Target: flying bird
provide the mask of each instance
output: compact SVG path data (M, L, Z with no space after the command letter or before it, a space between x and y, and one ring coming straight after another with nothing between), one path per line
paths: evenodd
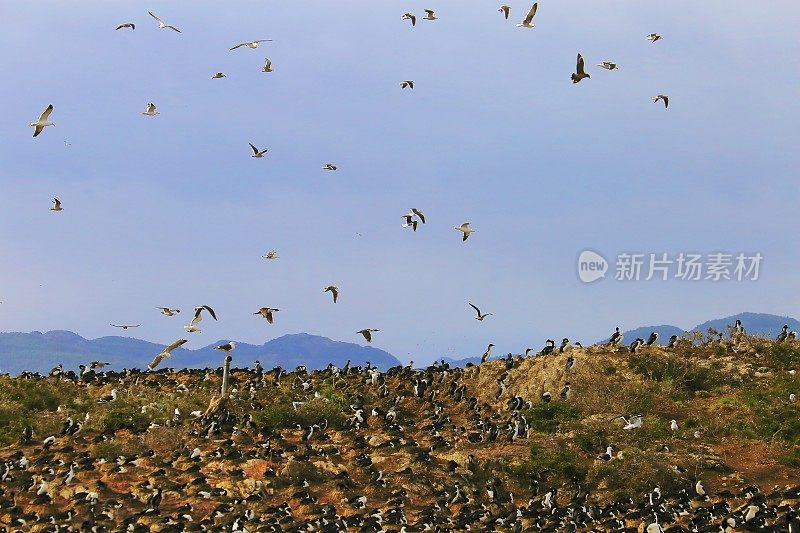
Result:
M511 7L507 5L502 5L497 11L503 13L505 19L508 20L511 8Z
M54 126L54 124L48 120L50 115L54 109L51 103L41 114L38 120L30 124L34 129L33 137L37 137L41 133L45 127L50 126Z
M115 30L119 30L125 28L130 28L131 30L135 30L135 24L133 23L127 22L129 23L123 23L119 25L115 28Z
M226 75L222 72L217 72L210 78L215 79L220 79L226 77Z
M415 232L418 224L418 220L413 220L413 214L408 214L401 217L405 219L405 221L402 225L402 227L412 227Z
M524 19L521 23L517 24L517 27L532 28L534 27L533 20L538 8L538 2L535 2Z
M168 346L154 357L153 361L148 365L148 369L152 371L159 365L161 361L171 356L171 352L175 349L179 347L188 342L188 339L179 339Z
M364 329L357 332L357 333L362 335L369 344L372 340L372 333L380 331L377 329Z
M273 324L273 313L280 311L278 309L266 307L263 307L253 314L256 315L260 315L266 319L269 324Z
M146 111L141 113L144 115L150 116L154 116L159 114L161 113L157 111L155 104L151 103L150 102L147 106Z
M400 83L401 88L408 88L413 89L414 87L414 81L412 80L405 80Z
M265 58L265 63L263 69L262 67L262 72L269 73L269 72L273 72L272 63L272 62L269 58Z
M257 158L261 158L267 153L268 149L260 150L255 146L251 143L249 143L250 146L254 154L250 157Z
M573 83L579 83L582 79L586 78L590 78L590 75L586 73L584 69L585 65L584 60L580 52L577 56L576 74L575 72L571 76Z
M169 28L179 33L181 33L181 31L174 26L173 25L169 25L167 24L158 17L151 12L148 11L151 17L152 17L158 22L160 30L161 29Z
M63 209L61 206L61 201L57 198L53 198L53 206L49 209L52 211L62 211Z
M187 332L201 332L200 328L196 325L202 321L202 311L205 310L211 315L214 320L218 320L212 308L206 305L200 306L195 306L195 313L193 318L189 325L185 325L184 328Z
M126 330L129 328L133 328L140 327L140 324L134 325L130 325L126 324L122 325L110 324L111 326L119 328Z
M645 37L649 40L653 43L654 43L662 38L662 36L656 33L652 33L650 34Z
M337 166L333 164L327 162L323 168L325 170L331 171L335 171L337 170Z
M273 260L279 258L277 251L273 249L274 250L270 250L263 256L262 257L269 260Z
M429 9L425 9L426 16L422 18L425 20L436 20L439 18L435 16L435 14L434 10Z
M265 42L272 41L272 39L261 39L263 40L259 40L248 42L238 44L230 49L230 50L234 50L239 48L242 47L247 47L253 49L254 49L258 48L260 43Z
M163 315L168 316L172 316L178 313L180 313L180 309L174 309L167 307L157 307Z
M664 95L660 94L655 97L653 97L653 102L656 103L660 100L663 101L665 108L668 108L669 100L669 99L668 95Z
M338 298L339 291L338 287L332 285L327 287L324 290L324 292L331 292L333 298L333 302L336 303Z
M454 229L455 229L462 232L463 233L462 242L467 240L470 234L476 231L470 228L470 222L466 222L461 225L462 226L454 227Z
M482 321L487 317L492 315L492 313L490 313L482 314L478 307L471 303L469 303L470 307L472 307L476 312L477 313L476 320Z
M603 61L603 62L597 65L598 66L607 70L613 70L618 69L618 65L615 63L607 61Z
M415 26L416 22L416 16L411 13L406 13L400 18L403 20L410 20L412 24L412 26Z
M423 224L425 224L425 216L419 209L411 207L411 213L412 213L418 217Z

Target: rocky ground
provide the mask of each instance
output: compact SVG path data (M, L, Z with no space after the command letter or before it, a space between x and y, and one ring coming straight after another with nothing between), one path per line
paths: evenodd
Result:
M365 367L318 371L235 369L235 351L228 398L214 414L205 411L220 395L222 369L141 371L0 377L0 524L8 531L659 531L791 531L799 531L796 511L800 497L800 417L792 395L799 390L800 345L739 336L734 344L712 335L707 342L687 341L674 349L646 346L637 352L600 345L529 357L513 356L462 369L436 365L422 370L399 366L385 373ZM642 415L641 426L627 429L620 416Z

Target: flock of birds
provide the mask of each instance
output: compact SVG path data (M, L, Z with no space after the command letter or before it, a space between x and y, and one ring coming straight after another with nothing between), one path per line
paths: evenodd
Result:
M27 372L17 379L57 382L89 392L99 404L111 404L138 393L143 414L149 413L147 391L151 390L178 402L220 383L230 386L230 409L183 412L178 408L144 422L126 419L103 430L86 428L93 414L90 407L85 416L60 410L64 421L58 434L38 435L30 425L21 432L19 445L0 452L0 521L21 532L38 523L42 532L142 532L226 531L243 533L286 531L348 532L506 531L662 533L760 531L800 532L800 486L765 493L753 485L736 492L709 493L702 480L677 463L672 470L688 482L685 488L670 495L657 486L637 499L622 498L603 504L594 501L591 492L577 479L565 486L553 483L546 472L530 471L523 479L497 475L490 464L497 448L520 445L512 454L527 454L531 426L525 414L534 402L556 401L548 391L535 400L506 391L505 380L524 384L532 373L555 365L558 380L568 378L586 352L580 345L555 349L549 344L537 354L512 356L458 368L443 362L419 369L410 364L381 371L368 363L309 371L303 365L290 372L278 366L266 371L257 360L254 367L229 369L231 357L226 355L226 369L100 371L106 364L96 361L78 373L57 367L47 377ZM92 446L115 441L158 442L144 437L163 428L183 428L182 437L172 452L156 452L151 446L109 458L93 455ZM277 402L290 402L293 410L307 414L302 425L259 422L253 415ZM349 404L335 421L322 414L331 390L344 394ZM650 443L660 453L682 441L676 420L670 421L673 439ZM642 415L618 416L623 431L637 431L644 424ZM624 461L622 452L609 445L594 461ZM567 380L559 401L571 401L570 385ZM620 353L621 333L606 344ZM498 383L498 393L487 391L486 380Z

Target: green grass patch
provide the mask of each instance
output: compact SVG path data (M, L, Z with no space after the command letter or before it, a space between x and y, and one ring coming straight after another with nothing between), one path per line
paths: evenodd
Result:
M581 418L581 411L575 406L567 402L552 401L547 403L538 403L523 412L531 428L536 431L543 433L556 433L562 425L568 422Z

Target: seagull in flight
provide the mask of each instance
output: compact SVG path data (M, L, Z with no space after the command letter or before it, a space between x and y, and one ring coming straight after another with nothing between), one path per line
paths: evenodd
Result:
M202 317L202 311L205 310L211 315L214 320L218 320L212 308L206 305L200 306L195 306L195 313L193 318L189 325L185 325L184 328L187 332L199 332L201 331L197 324L201 323Z
M571 78L574 84L579 83L582 79L586 78L590 78L590 75L586 73L584 69L585 67L584 59L580 53L577 56L576 73L571 74Z
M409 213L411 214L404 215L401 217L405 219L405 221L402 225L402 227L409 227L413 228L414 233L415 232L417 228L418 222L419 221L413 220L413 214Z
M168 316L173 316L178 313L180 313L180 309L174 309L167 307L157 307L163 315Z
M135 30L135 25L134 23L126 22L128 23L123 23L119 25L114 30L118 30L126 28L130 28L131 30Z
M159 114L161 113L157 111L155 104L151 103L150 102L147 106L146 111L141 113L144 115L150 116L154 116Z
M266 319L269 324L273 324L273 313L280 311L278 309L266 307L263 307L253 314L256 315L260 315Z
M662 36L656 33L652 33L650 34L645 37L649 40L653 43L654 43L662 38Z
M260 43L265 42L272 41L272 39L264 39L248 42L240 43L230 49L231 51L237 49L241 47L247 47L253 49L259 48Z
M53 206L49 209L52 211L62 211L63 209L61 206L61 201L57 198L53 198Z
M335 171L337 170L337 166L331 163L326 163L324 167L322 168L325 170L331 171Z
M414 81L412 80L405 80L400 83L401 88L408 88L413 89L414 87Z
M255 146L251 143L249 143L250 146L254 154L250 157L257 158L261 158L267 153L268 149L260 150Z
M412 214L417 216L424 225L425 223L425 217L423 213L418 209L412 207L410 211L411 211Z
M422 18L425 20L429 20L433 21L438 19L439 18L435 16L435 14L434 10L428 9L424 9L426 16Z
M273 260L279 258L277 251L273 249L269 251L263 256L262 257L269 260Z
M492 313L488 313L484 314L481 313L480 309L473 304L469 303L470 307L472 307L476 312L477 313L476 320L482 321L487 317L492 315Z
M411 13L406 12L401 18L403 20L410 20L412 24L412 26L415 26L416 22L416 16Z
M665 108L668 108L669 100L669 96L660 94L655 97L653 97L653 102L656 103L660 100L663 101Z
M263 68L262 67L262 72L266 73L273 72L272 63L272 62L269 58L265 58L265 64Z
M369 344L372 340L372 333L380 331L377 329L364 329L357 332L357 333L362 335Z
M538 1L532 6L524 20L521 23L517 24L517 27L532 28L534 27L533 20L538 8Z
M470 234L476 231L470 228L470 222L466 222L461 225L462 226L454 227L454 229L455 229L462 232L463 234L462 242L467 240Z
M622 428L625 430L640 428L642 425L643 415L633 415L628 418L621 415L610 420L609 422L620 419L624 421L626 425Z
M168 346L154 357L153 361L148 365L148 370L153 370L159 365L162 360L170 357L173 350L179 347L188 342L188 339L181 339L174 342Z
M183 33L180 30L173 26L167 24L158 17L151 12L148 11L151 17L152 17L158 22L160 30L161 29L169 28L179 33Z
M332 285L325 288L323 292L331 292L333 298L333 302L336 303L338 298L339 291L338 287Z
M213 79L219 79L224 78L227 76L222 72L217 72L210 78Z
M33 137L37 137L47 126L54 126L54 124L48 120L50 115L54 109L51 103L41 114L36 122L31 123L30 126L34 128Z
M134 325L126 325L128 324L122 325L110 324L111 326L124 329L125 330L127 330L129 328L135 328L140 327L140 324Z
M618 65L615 63L607 61L605 61L601 63L596 66L603 68L607 70L613 70L618 69Z
M503 13L505 19L508 20L511 8L511 7L507 5L502 5L497 11Z

